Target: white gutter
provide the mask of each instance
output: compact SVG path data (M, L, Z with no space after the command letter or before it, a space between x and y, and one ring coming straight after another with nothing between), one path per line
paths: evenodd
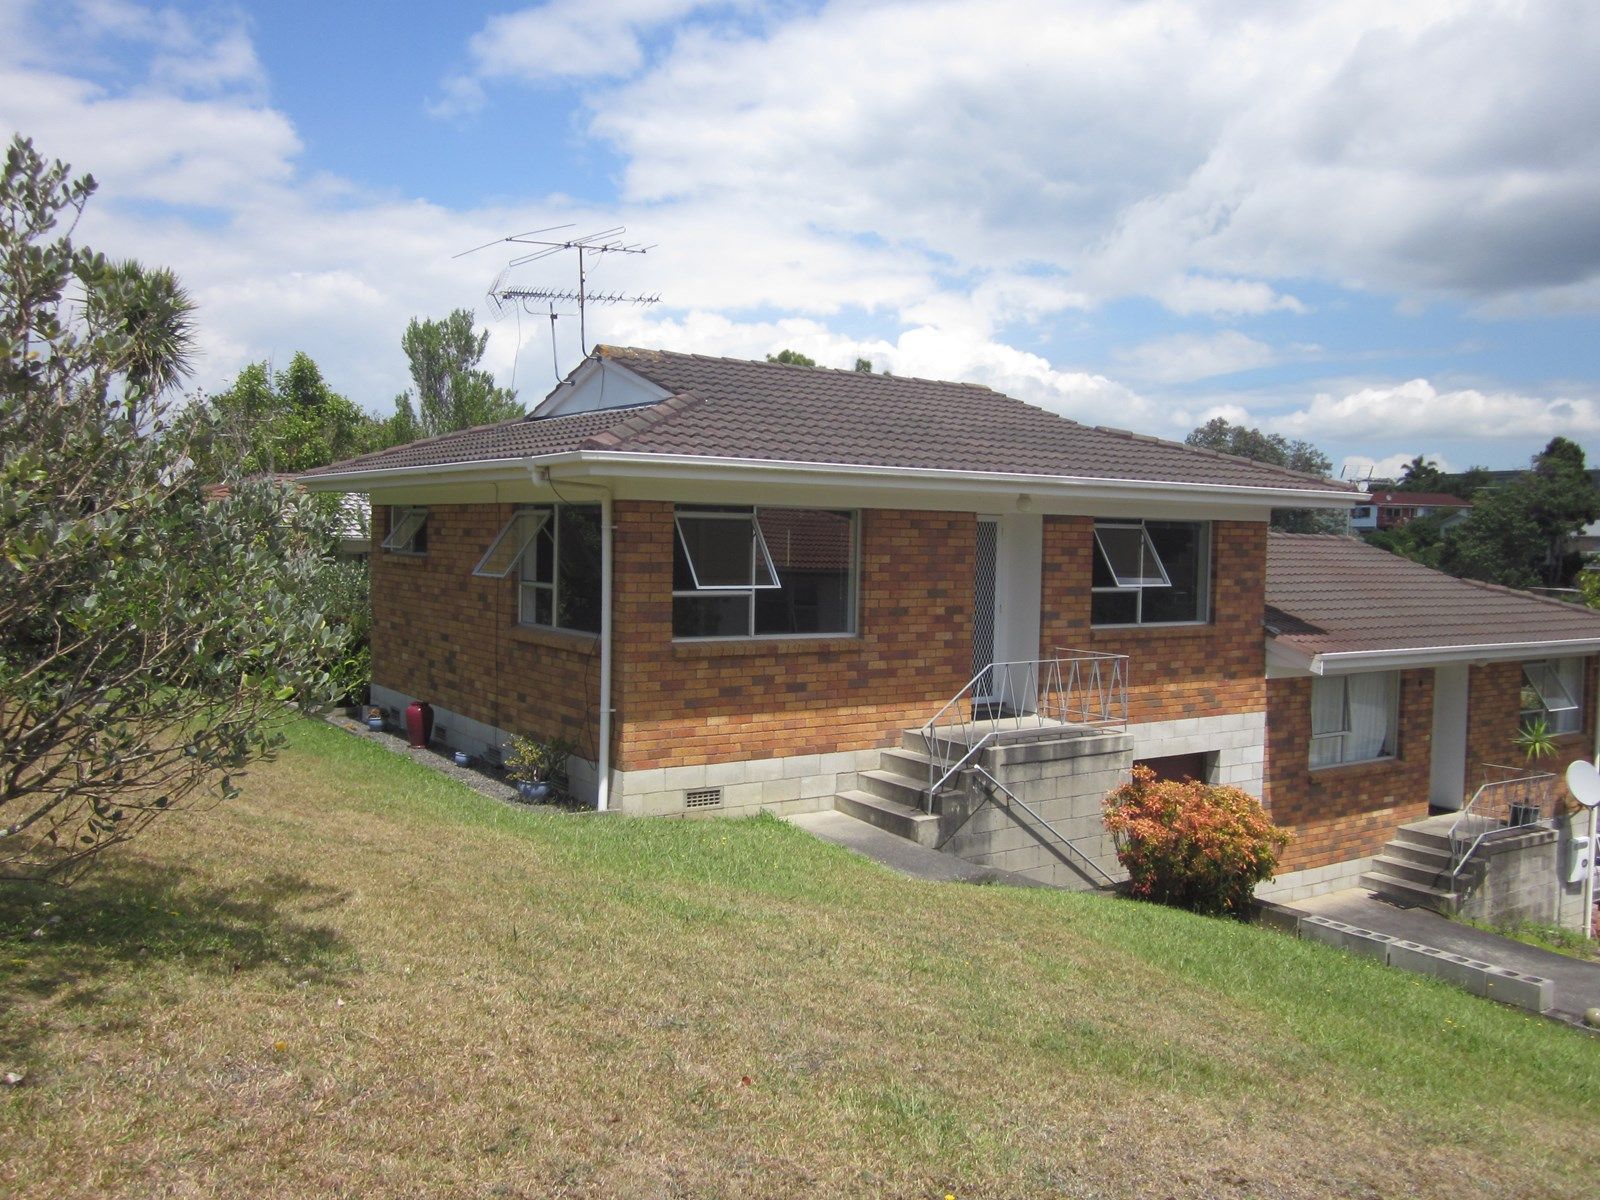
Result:
M1478 663L1521 660L1542 657L1574 657L1600 653L1600 638L1491 643L1471 645L1395 648L1361 651L1327 652L1309 655L1269 634L1269 647L1278 656L1295 658L1310 673L1318 675L1340 675L1363 671L1426 667L1459 662Z
M752 473L776 482L819 483L848 481L852 486L902 489L912 487L984 494L1022 490L1044 495L1060 494L1078 498L1127 499L1130 495L1161 499L1202 497L1252 501L1264 507L1347 508L1361 501L1358 493L1316 488L1281 488L1030 473L972 471L705 456L652 454L590 450L518 458L323 474L301 481L311 491L371 490L394 485L425 486L430 483L481 482L520 477L532 467L572 467L614 478L662 478L706 482L748 482Z

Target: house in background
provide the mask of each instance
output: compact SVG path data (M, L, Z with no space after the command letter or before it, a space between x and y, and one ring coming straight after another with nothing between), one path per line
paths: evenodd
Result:
M1449 884L1423 853L1392 845L1398 830L1440 813L1456 813L1475 799L1479 812L1434 823L1440 828L1469 828L1475 815L1504 818L1507 799L1527 799L1527 773L1554 775L1541 789L1542 818L1553 818L1566 793L1560 777L1569 763L1595 755L1600 613L1498 586L1454 578L1349 537L1272 533L1269 538L1267 589L1268 740L1265 801L1275 821L1295 834L1279 878L1266 894L1301 894L1364 881L1404 901L1448 906ZM1554 735L1556 754L1532 764L1516 740L1521 729L1541 720ZM1553 865L1565 849L1552 828L1546 840ZM1541 880L1544 897L1554 893L1553 879Z
M1295 659L1288 632L1265 638L1272 508L1347 509L1359 494L1347 486L1123 431L1081 425L979 386L602 346L527 418L427 439L307 473L307 487L372 494L373 700L395 714L414 698L430 701L448 743L492 757L513 733L575 741L574 787L601 807L645 816L837 810L968 859L1075 886L1105 884L1118 870L1100 818L1103 798L1135 765L1249 789L1303 835L1286 885L1311 888L1369 866L1384 833L1448 791L1410 730L1434 725L1434 663L1381 660L1384 683L1351 683L1324 658ZM1509 662L1484 677L1516 709L1527 638L1517 637L1516 662L1472 649L1468 662ZM1373 705L1406 714L1391 755L1372 723ZM1323 614L1289 608L1307 636ZM1313 682L1325 674L1343 681L1337 698ZM1551 659L1579 654L1569 637Z
M1361 497L1351 510L1351 530L1357 533L1400 528L1416 519L1442 513L1449 514L1447 525L1464 518L1471 510L1470 502L1449 494L1395 491L1379 491Z

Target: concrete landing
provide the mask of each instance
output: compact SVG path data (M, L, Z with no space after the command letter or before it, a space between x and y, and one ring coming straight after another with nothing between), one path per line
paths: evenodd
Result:
M1579 1023L1586 1009L1600 1005L1600 963L1584 961L1535 947L1457 922L1425 908L1401 906L1364 888L1353 888L1279 905L1302 913L1316 915L1554 981L1553 1014Z
M1024 887L1046 887L1050 885L1011 872L976 865L918 844L837 811L824 811L786 817L790 823L822 839L855 852L905 876L928 881L1001 885Z

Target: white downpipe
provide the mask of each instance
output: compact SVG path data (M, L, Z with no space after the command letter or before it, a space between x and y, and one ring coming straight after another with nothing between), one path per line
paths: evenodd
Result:
M530 465L529 474L536 484L550 486L559 494L559 489L576 487L598 491L601 510L601 559L602 573L598 742L596 769L597 778L596 811L609 811L611 762L613 622L613 494L610 486L583 480L556 480L547 465Z
M601 515L602 603L600 643L599 738L597 769L598 780L596 810L603 812L608 810L610 789L613 604L613 496L607 487L601 494Z

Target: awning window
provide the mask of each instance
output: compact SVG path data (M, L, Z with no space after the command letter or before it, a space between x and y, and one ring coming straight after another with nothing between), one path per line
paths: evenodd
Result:
M753 512L682 512L676 515L676 533L696 591L777 589L780 583L763 534Z
M1117 587L1128 588L1170 587L1171 583L1163 563L1152 542L1148 530L1143 524L1131 525L1095 524L1094 535L1099 552Z
M382 544L382 549L398 552L412 552L417 534L422 530L427 518L427 509L422 506L392 510L393 514L391 532Z
M475 576L503 579L516 570L524 554L547 522L550 515L548 510L516 511L473 570Z

